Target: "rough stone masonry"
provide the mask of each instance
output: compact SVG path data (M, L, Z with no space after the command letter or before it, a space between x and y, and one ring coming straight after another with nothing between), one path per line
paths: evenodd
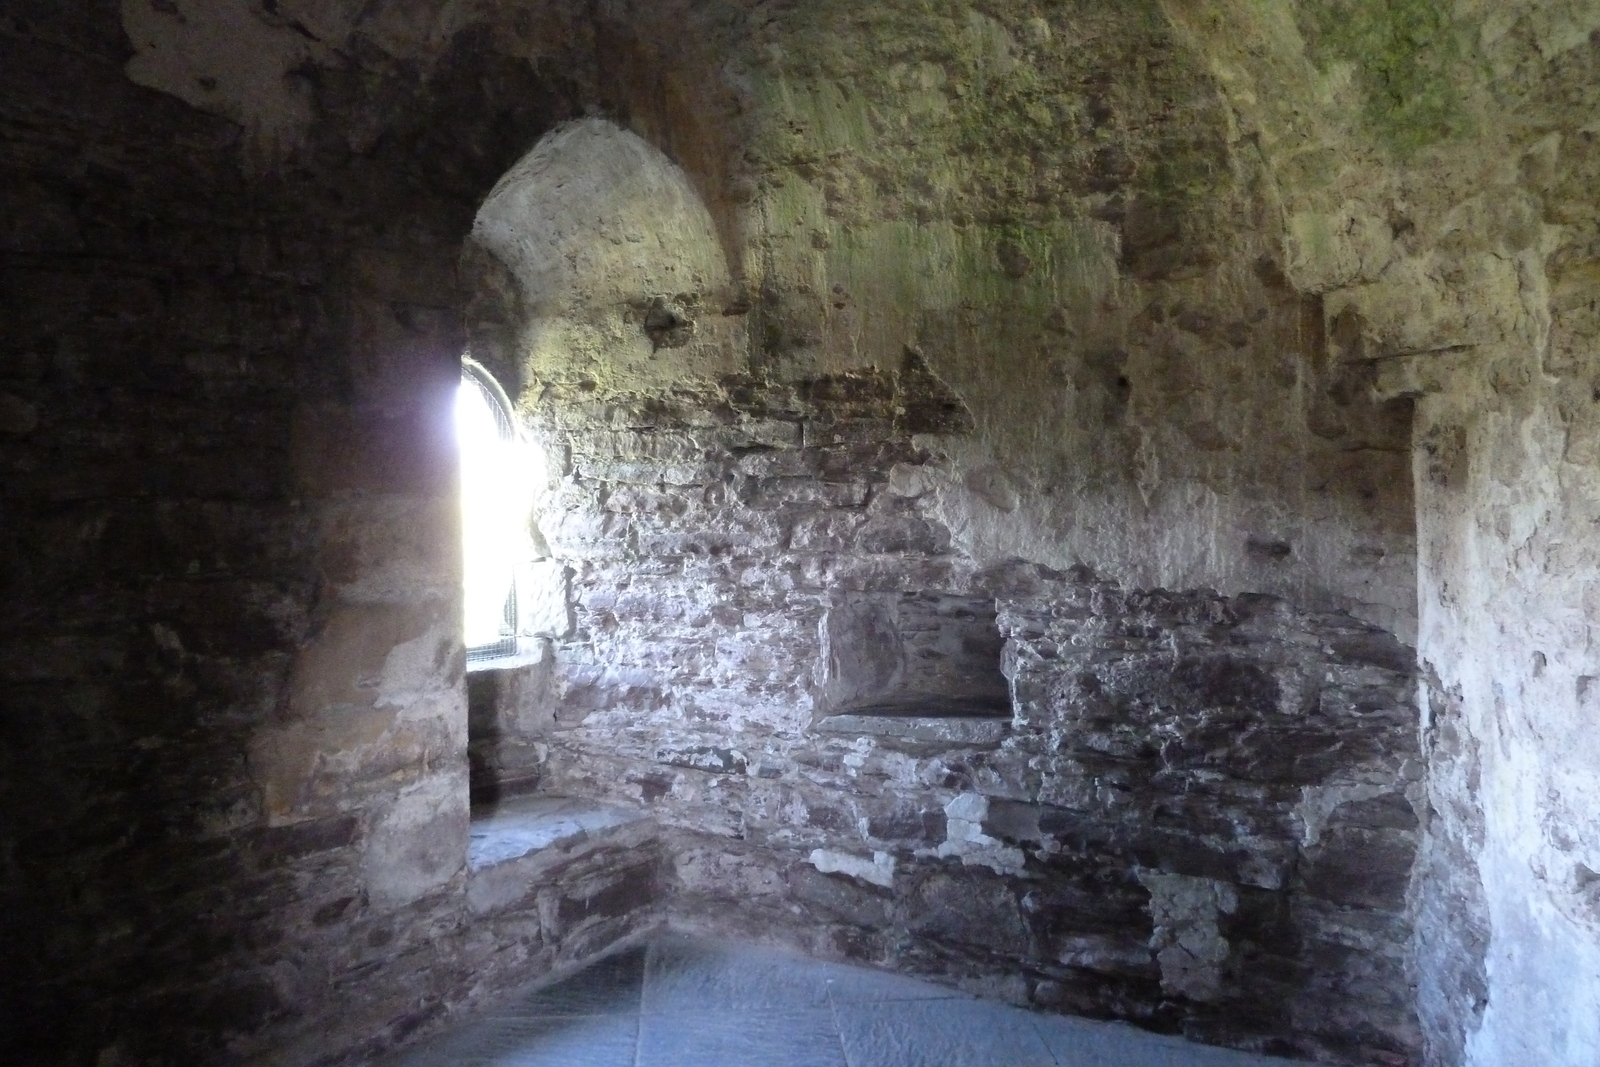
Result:
M0 654L0 1058L23 1064L349 1064L662 922L762 938L937 977L1042 1009L1120 1018L1203 1041L1345 1064L1591 1067L1600 1053L1600 743L1595 740L1600 369L1595 358L1600 5L1589 0L1140 1L434 0L81 0L0 8L0 572L6 640ZM465 674L452 398L466 351L495 374L545 461L530 477L546 599L517 666ZM474 807L523 793L618 805L640 816L491 868L469 861Z

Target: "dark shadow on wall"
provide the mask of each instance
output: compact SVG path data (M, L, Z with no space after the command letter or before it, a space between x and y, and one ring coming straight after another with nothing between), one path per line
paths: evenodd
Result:
M404 368L373 364L352 314L358 284L393 312L394 337L453 362L461 348L448 276L477 205L497 177L549 127L581 110L579 81L498 54L488 33L464 33L428 75L363 50L336 67L305 70L318 118L292 168L250 178L238 161L239 130L123 78L127 49L115 5L62 6L7 15L0 121L6 216L34 222L10 235L2 253L7 327L0 386L41 416L0 439L6 470L3 577L7 639L0 752L0 1059L17 1064L236 1063L268 1044L284 1044L354 1003L342 984L364 968L372 974L372 1027L439 1009L445 988L384 989L382 974L441 912L437 897L381 914L363 888L371 810L397 768L368 761L337 780L315 813L273 819L254 742L269 730L316 750L322 726L297 719L289 694L292 664L321 637L336 590L372 577L371 560L330 533L347 519L300 481L292 423L306 403L356 429L330 454L311 459L324 475L381 498L389 475L416 453L377 439L371 386L406 405ZM396 271L354 280L353 250L380 250Z

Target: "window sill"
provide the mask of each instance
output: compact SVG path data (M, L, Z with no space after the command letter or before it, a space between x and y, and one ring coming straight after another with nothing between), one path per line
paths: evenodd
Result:
M468 853L468 870L475 872L520 859L560 844L580 840L643 819L643 813L603 805L587 800L562 797L526 796L502 801L490 808L475 810L472 815Z
M548 653L546 639L535 637L520 637L516 651L488 658L474 660L469 658L465 668L467 674L489 671L513 669L543 662Z

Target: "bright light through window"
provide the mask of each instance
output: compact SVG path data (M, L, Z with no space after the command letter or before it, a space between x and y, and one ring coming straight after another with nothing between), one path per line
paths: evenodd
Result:
M518 576L531 556L530 524L533 486L539 473L537 450L522 438L504 396L482 368L468 362L465 366L455 405L455 424L460 457L461 515L463 535L465 642L472 658L515 654L519 632Z

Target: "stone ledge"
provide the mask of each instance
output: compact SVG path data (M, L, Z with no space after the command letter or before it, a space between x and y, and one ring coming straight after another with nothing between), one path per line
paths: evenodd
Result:
M879 716L845 714L826 717L818 721L814 727L819 733L879 737L912 741L942 743L958 745L997 745L1009 735L1012 723L1008 719L936 716Z
M645 819L644 813L575 798L540 796L525 796L504 800L492 807L472 813L467 869L472 873L519 859L562 843L585 839L598 833Z

